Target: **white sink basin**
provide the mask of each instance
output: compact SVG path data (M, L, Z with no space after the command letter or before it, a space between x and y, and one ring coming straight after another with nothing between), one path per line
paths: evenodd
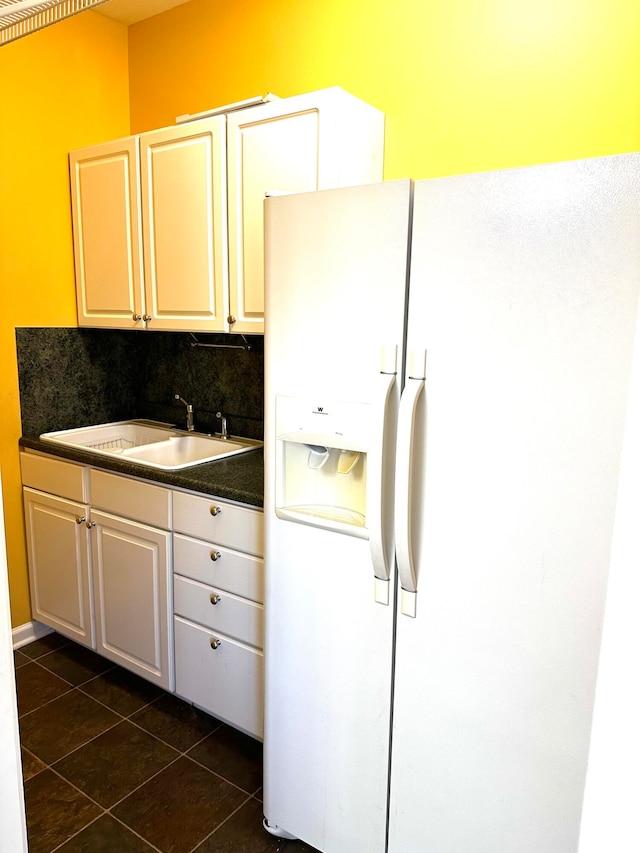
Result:
M169 470L176 469L248 451L253 447L238 442L234 439L222 439L192 434L172 436L166 440L134 448L123 452L128 461Z
M42 440L84 450L101 455L123 458L132 463L164 470L176 470L246 452L262 446L262 441L236 437L227 439L196 433L183 432L165 425L144 421L124 421L119 422L47 433L40 436Z

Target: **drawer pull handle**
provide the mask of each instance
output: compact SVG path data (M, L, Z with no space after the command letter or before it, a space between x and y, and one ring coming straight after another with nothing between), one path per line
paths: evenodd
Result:
M218 551L213 551L210 553L210 557L213 562L217 561L222 558L220 557L222 556L220 552Z
M85 522L86 520L86 519L83 515L82 517L78 516L75 518L77 524L79 525Z
M212 516L216 516L220 514L222 512L222 508L220 506L214 505L210 507L210 513Z
M211 638L210 643L210 645L213 650L217 650L220 646L222 641L218 638Z
M210 597L210 601L212 605L217 605L221 600L221 596L216 594L211 594Z

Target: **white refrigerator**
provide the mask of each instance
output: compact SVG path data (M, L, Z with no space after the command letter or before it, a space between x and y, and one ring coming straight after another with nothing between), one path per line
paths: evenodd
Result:
M266 681L264 814L267 825L327 853L569 853L577 852L596 678L640 288L640 157L621 156L417 182L404 181L269 199L266 203L265 465Z

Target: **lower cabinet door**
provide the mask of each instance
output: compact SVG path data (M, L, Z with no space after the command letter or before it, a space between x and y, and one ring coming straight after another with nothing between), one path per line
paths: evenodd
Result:
M96 618L96 646L98 653L168 690L174 690L173 645L171 612L170 561L170 533L162 530L107 514L93 511L92 547Z
M92 605L92 596L86 524L87 506L31 489L23 489L32 611L35 618L78 643L95 648Z
M264 685L263 654L222 634L209 630L176 615L175 619L176 693L180 696L231 725L260 740L263 736L263 695Z

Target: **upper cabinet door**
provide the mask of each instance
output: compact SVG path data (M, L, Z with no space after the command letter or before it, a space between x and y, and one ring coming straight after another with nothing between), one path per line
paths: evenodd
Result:
M264 327L264 233L263 206L267 193L291 193L382 181L383 173L384 117L381 112L338 88L332 88L276 101L253 108L231 113L227 116L229 245L229 289L230 311L230 332L261 333Z
M276 101L277 107L266 110L262 107L243 111L228 116L229 162L229 217L230 315L236 319L230 322L230 331L245 333L262 333L264 328L264 256L263 205L267 192L301 192L317 190L318 158L318 111L312 110L284 114Z
M140 135L140 142L146 311L145 318L147 329L225 331L228 311L228 280L226 210L226 152L224 115Z
M78 314L78 325L83 326L101 326L113 328L142 328L142 259L140 253L139 161L137 136L70 152L70 171Z

